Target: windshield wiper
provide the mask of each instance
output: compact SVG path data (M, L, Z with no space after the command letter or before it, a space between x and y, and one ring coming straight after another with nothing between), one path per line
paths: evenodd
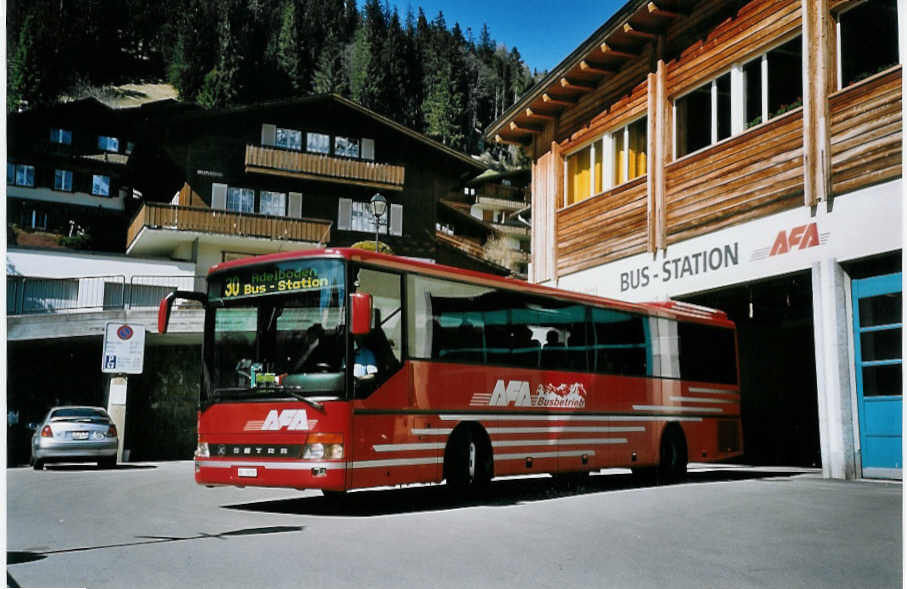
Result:
M233 398L241 398L242 396L255 397L259 391L264 392L277 392L286 393L298 400L306 403L315 409L321 412L325 412L324 405L301 394L303 388L299 386L273 386L261 385L255 388L243 387L228 387L215 389L214 394L228 393Z

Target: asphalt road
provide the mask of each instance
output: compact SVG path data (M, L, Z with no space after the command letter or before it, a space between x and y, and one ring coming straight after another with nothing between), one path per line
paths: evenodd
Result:
M574 488L555 486L549 477L494 481L490 498L453 500L442 485L353 493L343 505L330 504L318 492L199 487L194 484L191 462L124 465L112 471L64 465L37 472L24 468L7 470L7 583L23 587L332 587L770 587L897 587L901 585L901 485L892 483L825 481L816 474L788 469L694 469L687 483L668 487L638 486L625 471L607 471Z

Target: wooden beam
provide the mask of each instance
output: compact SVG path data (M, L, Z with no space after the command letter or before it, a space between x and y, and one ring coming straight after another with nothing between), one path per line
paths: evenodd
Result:
M550 121L556 120L555 116L549 114L536 111L531 108L527 108L525 111L526 116L530 117L539 118Z
M495 141L500 144L506 144L519 146L524 147L528 144L527 142L513 139L508 139L499 134L495 134Z
M647 5L647 10L650 15L655 16L670 18L679 18L687 15L680 12L666 10L660 7L654 2L649 2Z
M649 39L657 39L657 34L646 31L643 31L635 27L628 22L623 25L623 33L630 35L644 38Z
M542 133L543 129L531 125L521 124L511 120L509 127L511 131L516 132L538 134Z
M580 63L580 69L585 72L606 76L610 76L616 73L614 70L608 69L601 64L591 63L583 59Z
M563 89L581 92L589 92L595 89L595 84L584 82L577 80L570 80L565 77L560 79L560 85Z
M615 57L629 59L635 58L639 56L639 53L629 52L624 51L615 49L606 43L601 43L600 48L601 52L607 56L611 57Z
M574 105L578 102L575 98L565 97L555 97L545 92L542 97L544 102L551 105L568 107Z

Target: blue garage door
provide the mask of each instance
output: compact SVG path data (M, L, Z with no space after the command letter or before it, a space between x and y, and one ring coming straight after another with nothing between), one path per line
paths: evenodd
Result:
M902 426L902 289L901 273L852 281L856 377L858 395L863 474L867 477L901 478L902 460L901 448Z

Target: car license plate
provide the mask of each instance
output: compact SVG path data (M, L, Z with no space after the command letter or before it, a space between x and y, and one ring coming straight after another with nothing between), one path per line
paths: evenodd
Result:
M253 478L257 477L257 468L238 468L238 473L237 473L239 477L246 477Z
M72 439L77 440L85 440L89 438L89 432L85 431L74 431L76 432L72 432Z

